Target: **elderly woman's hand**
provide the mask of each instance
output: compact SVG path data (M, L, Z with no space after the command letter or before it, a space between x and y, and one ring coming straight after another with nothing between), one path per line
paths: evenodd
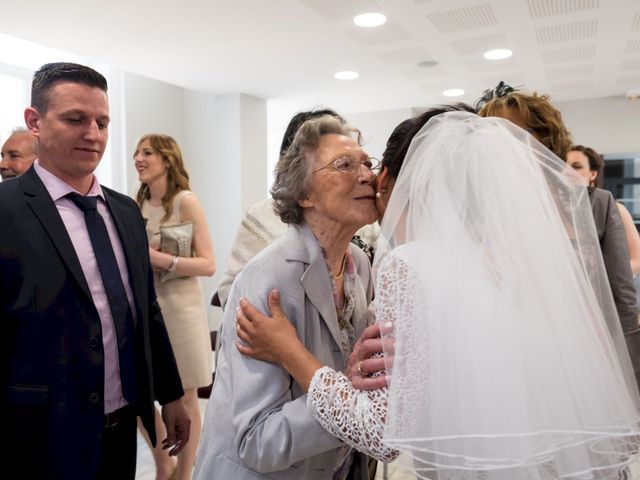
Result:
M278 290L272 290L269 294L268 299L269 309L272 315L271 317L265 315L255 308L246 298L242 298L236 313L236 322L237 334L241 341L237 343L237 348L241 353L250 357L272 363L282 364L284 359L283 353L290 351L295 346L299 346L300 342L295 329L289 321L280 307Z
M394 343L392 337L381 338L381 324L377 323L366 328L356 342L349 358L346 372L354 387L361 390L372 390L382 388L388 385L388 377L385 373L385 363L392 361L392 355ZM384 326L386 332L391 331L392 325L388 321ZM386 353L386 357L382 356L383 351Z

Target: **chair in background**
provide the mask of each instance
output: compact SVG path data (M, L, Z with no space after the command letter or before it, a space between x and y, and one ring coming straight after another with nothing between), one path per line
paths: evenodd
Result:
M215 371L212 371L212 381L210 385L204 387L198 388L198 397L202 399L208 399L210 396L215 378ZM213 352L217 351L216 350L216 345L218 332L219 331L215 330L210 332L211 347ZM213 294L210 302L211 306L221 308L221 303L217 291Z

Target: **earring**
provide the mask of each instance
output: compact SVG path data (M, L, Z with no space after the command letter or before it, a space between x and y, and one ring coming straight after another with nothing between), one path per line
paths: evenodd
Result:
M383 193L386 193L387 191L387 189L381 189L380 191L376 192L375 196L379 199L382 197Z

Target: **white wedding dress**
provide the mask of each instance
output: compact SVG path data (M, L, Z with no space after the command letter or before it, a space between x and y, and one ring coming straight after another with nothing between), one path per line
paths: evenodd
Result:
M386 211L374 263L376 279L375 309L379 321L393 321L394 352L387 355L390 388L369 392L355 390L345 376L326 367L315 373L308 395L308 407L324 428L349 444L386 462L405 452L406 466L420 478L444 480L610 480L622 478L629 464L638 457L640 430L637 387L605 274L585 185L568 167L525 132L504 120L457 112L440 115L430 120L413 140Z

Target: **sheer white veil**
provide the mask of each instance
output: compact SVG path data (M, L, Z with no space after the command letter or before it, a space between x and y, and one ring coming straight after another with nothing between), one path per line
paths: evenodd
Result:
M466 112L450 112L433 117L413 139L384 216L376 252L376 312L379 321L394 321L395 352L388 352L391 379L384 442L407 453L408 465L420 478L492 480L616 478L637 454L639 441L638 390L606 276L584 181L531 135L502 118L482 118Z

